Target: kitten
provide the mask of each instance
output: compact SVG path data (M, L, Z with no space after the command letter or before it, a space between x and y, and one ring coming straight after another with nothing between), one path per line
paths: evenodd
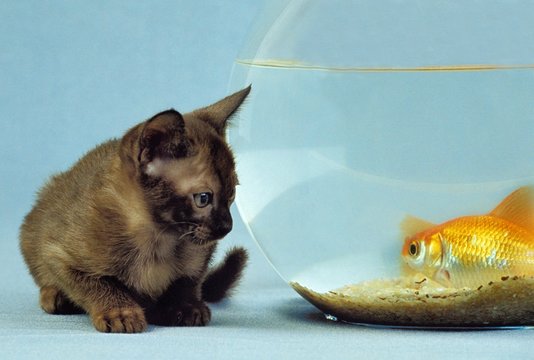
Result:
M96 329L103 332L140 332L146 329L147 323L172 326L190 326L207 325L212 314L204 301L218 301L225 297L239 279L247 260L246 250L240 247L230 250L221 264L212 270L208 268L218 241L232 229L232 219L229 208L234 200L237 178L233 156L225 140L225 132L229 119L251 91L248 87L211 105L183 115L174 110L165 111L132 128L120 139L111 140L90 151L70 169L53 177L40 192L36 204L22 223L20 237L22 254L36 283L40 288L40 306L50 314L88 313Z

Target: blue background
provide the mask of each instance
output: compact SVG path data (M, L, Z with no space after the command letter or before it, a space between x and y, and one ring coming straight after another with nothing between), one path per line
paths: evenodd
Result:
M27 271L18 250L18 228L24 215L30 210L37 190L52 173L66 169L92 147L111 137L119 137L127 128L170 106L185 112L210 103L226 95L233 62L263 1L240 0L166 1L29 1L5 0L0 3L0 136L2 168L0 180L0 358L234 358L355 358L359 355L378 358L408 358L437 355L446 358L498 357L502 359L532 356L531 331L467 332L430 332L371 329L328 322L313 308L289 289L268 265L234 211L235 229L224 241L220 248L234 244L242 244L251 250L251 263L241 289L232 300L213 307L213 322L206 328L167 328L151 327L147 333L136 335L109 335L96 333L86 316L52 316L44 314L38 306L38 292Z

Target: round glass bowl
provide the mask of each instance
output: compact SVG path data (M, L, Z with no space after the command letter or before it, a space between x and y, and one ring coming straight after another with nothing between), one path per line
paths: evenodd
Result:
M235 65L231 83L232 91L252 83L253 90L230 131L229 140L236 154L240 184L237 201L241 216L274 268L303 296L332 317L351 322L406 326L502 326L534 324L532 286L529 270L504 270L474 286L453 286L431 272L413 271L401 253L408 234L405 220L413 215L437 225L462 216L487 214L516 189L534 184L534 3L518 1L340 1L293 1L270 1ZM482 237L472 228L471 238ZM491 263L491 250L486 261Z

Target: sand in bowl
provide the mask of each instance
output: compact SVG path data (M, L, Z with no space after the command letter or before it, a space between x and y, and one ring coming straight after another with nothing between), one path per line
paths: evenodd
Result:
M420 274L392 279L378 279L347 286L324 293L319 293L305 287L296 282L289 283L299 294L325 313L345 322L405 327L456 328L501 327L534 325L534 277L516 276L505 276L497 280L481 285L477 288L445 288Z

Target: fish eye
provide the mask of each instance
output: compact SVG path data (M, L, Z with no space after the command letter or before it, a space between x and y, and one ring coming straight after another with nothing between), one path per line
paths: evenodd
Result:
M410 243L408 251L411 256L417 256L419 253L419 246L418 242L414 241L415 242Z
M193 198L196 206L200 208L203 208L212 203L213 199L213 194L210 192L200 192L202 193L197 193L193 195Z

